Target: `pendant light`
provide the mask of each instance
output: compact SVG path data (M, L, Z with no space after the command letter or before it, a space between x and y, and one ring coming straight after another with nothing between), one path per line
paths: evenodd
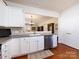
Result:
M34 25L33 20L33 16L31 14L31 25Z

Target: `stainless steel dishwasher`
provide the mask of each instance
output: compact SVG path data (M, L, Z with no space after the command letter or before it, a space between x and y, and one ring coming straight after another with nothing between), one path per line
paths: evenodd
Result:
M57 40L57 35L45 35L44 38L44 49L56 48L57 47L57 43L58 39Z
M45 35L44 38L44 49L48 49L52 48L52 42L53 44L52 39L52 35Z

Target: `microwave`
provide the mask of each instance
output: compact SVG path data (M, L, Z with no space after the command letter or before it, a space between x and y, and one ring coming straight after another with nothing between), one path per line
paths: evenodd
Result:
M11 35L11 29L0 29L0 37L7 37Z

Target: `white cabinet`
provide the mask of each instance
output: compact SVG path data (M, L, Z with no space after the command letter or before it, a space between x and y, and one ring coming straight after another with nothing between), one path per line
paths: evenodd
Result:
M27 55L25 54L36 52L44 49L44 36L36 36L32 37L28 37L18 38L14 38L7 41L7 42L2 45L2 50L1 48L2 52L2 59L12 59L10 58L22 55Z
M4 0L0 0L0 26L3 26L4 22L3 17L4 19L5 10L5 6L6 6L4 2L2 1Z
M21 50L21 54L26 54L34 52L38 51L37 50L37 42L36 37L28 37L24 38L21 38L20 40L20 44L21 48L20 46Z
M0 26L9 27L24 27L25 23L24 13L23 13L22 9L14 7L6 6L2 7L4 6L0 7L0 10L1 14L0 12L1 17L0 20L2 23L1 22Z
M30 44L29 42L30 46L29 44L30 48L30 53L38 51L37 50L37 37L30 37Z
M29 42L30 38L28 37L26 38L20 38L20 50L21 54L25 54L29 53L29 47L30 49L29 45Z
M1 6L3 7L0 7L0 26L4 26L5 22L4 24L5 19L4 21L5 15L4 15L6 7L5 6Z
M3 44L1 49L2 53L2 59L11 59L10 51L10 47L9 46L10 42L5 42L7 43Z
M43 50L44 48L44 36L38 36L37 39L37 48L38 52L39 50Z
M26 54L36 52L44 49L44 36L37 36L33 37L29 37L21 38L20 41L20 46L21 54Z
M9 42L11 43L7 46L9 46L10 52L11 57L15 57L20 55L20 44L19 46L20 42L19 44L19 38L13 38L15 39L11 39Z
M52 38L52 47L55 48L57 47L57 35L53 35Z
M21 38L20 41L20 45L21 47L20 46L21 50L21 54L26 54L36 52L44 49L44 36L35 36L33 37L29 37Z
M6 43L2 45L2 50L1 48L2 52L2 59L11 59L13 57L19 56L20 54L19 41L19 39L12 39L6 42Z
M8 23L7 24L7 26L5 25L6 27L8 26L9 27L23 27L25 23L24 19L24 15L22 9L11 7L6 7L6 14L5 12L6 16L5 19L6 17L6 23L4 24Z

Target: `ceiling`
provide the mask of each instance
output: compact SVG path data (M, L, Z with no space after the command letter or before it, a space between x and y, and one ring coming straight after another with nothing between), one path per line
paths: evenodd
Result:
M74 5L79 3L79 0L6 0L8 1L17 3L30 6L41 8L49 10L58 11L56 12L61 12L66 9Z
M53 17L44 16L32 14L25 14L26 19L27 21L31 21L31 19L33 23L38 24L39 24L46 21L53 19ZM31 16L32 16L32 17L31 18Z

